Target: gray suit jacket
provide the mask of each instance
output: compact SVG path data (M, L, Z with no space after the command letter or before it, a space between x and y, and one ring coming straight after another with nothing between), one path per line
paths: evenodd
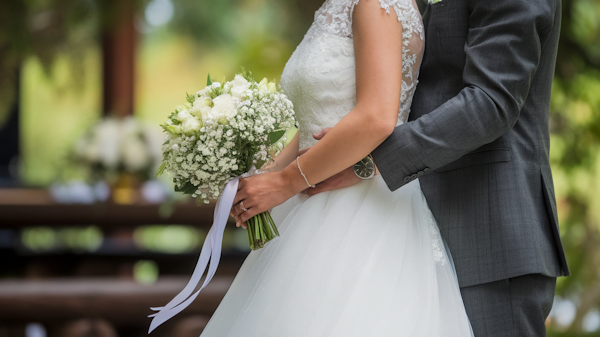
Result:
M408 123L398 126L394 132L373 154L377 166L390 189L394 190L417 178L453 256L461 288L537 272L551 277L569 274L559 235L553 184L549 161L549 106L560 27L561 9L560 0L444 0L429 6L425 17L426 37L425 53Z

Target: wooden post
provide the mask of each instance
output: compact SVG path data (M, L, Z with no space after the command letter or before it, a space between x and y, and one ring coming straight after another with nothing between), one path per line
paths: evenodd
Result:
M110 13L111 22L104 27L102 39L103 71L103 111L105 115L111 115L121 117L133 114L134 108L134 82L135 60L135 52L138 39L138 33L134 25L134 17L135 9L134 1L126 1L106 0L110 3L109 10L113 13Z
M15 96L13 105L9 108L7 120L3 125L0 125L0 187L14 187L19 183L18 170L20 144L20 127L19 123L20 111L20 71L16 70L14 75L15 91Z

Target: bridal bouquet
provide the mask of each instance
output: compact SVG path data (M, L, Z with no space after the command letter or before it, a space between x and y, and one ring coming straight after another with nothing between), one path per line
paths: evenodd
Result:
M166 135L166 140L162 147L163 159L156 175L166 172L172 176L176 191L191 195L196 198L197 203L207 203L218 198L233 179L253 174L282 150L284 146L286 131L295 125L295 117L292 104L284 94L278 91L274 82L269 82L265 79L259 82L255 81L251 73L244 70L231 81L225 82L213 82L209 75L207 86L193 95L187 95L187 102L170 115L165 123L161 125ZM250 248L255 250L263 247L265 243L279 234L269 213L265 212L252 218L247 223Z
M295 117L292 104L283 93L278 92L274 82L269 82L265 79L259 82L255 81L250 73L244 70L241 74L237 74L232 81L214 82L208 77L207 87L193 95L187 95L187 103L178 107L161 126L166 134L166 140L162 147L164 160L157 171L157 175L167 172L172 176L176 190L194 196L198 202L208 203L211 199L217 199L213 224L203 245L198 262L190 280L184 289L163 307L154 307L149 332L190 305L215 274L220 258L223 232L237 191L239 179L256 173L256 167L261 168L283 149L286 131L295 125ZM254 217L247 222L249 243L252 250L260 248L279 233L269 213L265 212ZM207 274L200 289L193 293L207 269Z

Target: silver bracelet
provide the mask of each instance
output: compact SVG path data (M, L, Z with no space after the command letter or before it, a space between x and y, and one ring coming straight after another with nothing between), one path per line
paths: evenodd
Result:
M308 180L304 173L302 171L299 162L299 155L296 160L298 168L300 172L300 173L309 187L314 188L317 186L315 185L311 185Z

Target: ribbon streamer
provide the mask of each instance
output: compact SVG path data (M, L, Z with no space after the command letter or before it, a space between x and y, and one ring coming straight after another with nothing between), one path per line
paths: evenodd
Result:
M213 223L204 243L196 266L190 280L183 290L171 300L168 304L163 307L154 307L150 309L158 312L148 316L153 318L150 325L148 335L159 326L185 309L196 299L200 292L212 279L217 269L220 259L223 235L238 187L240 176L229 182L225 187L223 192L216 204L214 215ZM192 293L200 281L202 276L206 270L207 266L209 266L207 274L203 284L197 292Z

